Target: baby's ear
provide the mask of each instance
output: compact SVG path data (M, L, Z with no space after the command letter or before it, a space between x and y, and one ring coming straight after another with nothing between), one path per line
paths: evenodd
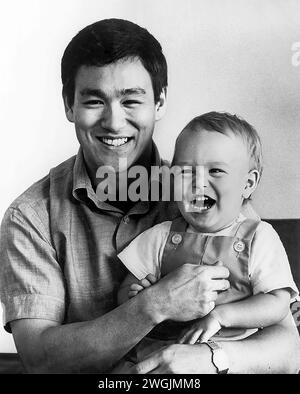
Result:
M258 184L260 177L259 171L255 169L250 171L249 171L244 190L243 195L244 199L248 199L255 190Z

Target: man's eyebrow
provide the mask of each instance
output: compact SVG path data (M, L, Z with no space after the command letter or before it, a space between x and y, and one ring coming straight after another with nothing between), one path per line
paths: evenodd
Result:
M142 94L142 95L146 94L146 92L143 88L137 87L132 88L122 89L120 92L121 95L127 95Z
M119 90L117 93L119 96L134 95L142 95L146 94L146 92L143 88L137 87L133 87L135 88L128 88ZM106 94L101 89L85 88L80 91L80 95L83 96L89 96L106 97Z
M87 88L85 88L81 90L80 93L81 96L92 96L103 97L104 95L104 93L99 89Z

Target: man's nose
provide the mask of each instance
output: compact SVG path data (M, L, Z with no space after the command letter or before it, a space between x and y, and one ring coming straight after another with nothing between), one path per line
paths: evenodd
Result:
M104 109L101 115L101 127L111 132L116 133L120 132L124 126L125 124L125 116L124 111L120 105L116 103L115 104L107 105Z

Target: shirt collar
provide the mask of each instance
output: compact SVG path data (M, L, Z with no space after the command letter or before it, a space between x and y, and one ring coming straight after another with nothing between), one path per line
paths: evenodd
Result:
M73 171L73 190L72 190L74 198L78 199L79 195L78 192L82 190L85 190L89 192L93 191L91 181L88 175L83 155L82 148L80 147L76 157L74 166Z

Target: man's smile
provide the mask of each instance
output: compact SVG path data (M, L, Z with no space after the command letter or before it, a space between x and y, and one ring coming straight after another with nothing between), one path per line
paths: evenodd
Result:
M105 145L111 147L118 147L123 146L129 143L133 138L134 137L97 137L98 140Z

